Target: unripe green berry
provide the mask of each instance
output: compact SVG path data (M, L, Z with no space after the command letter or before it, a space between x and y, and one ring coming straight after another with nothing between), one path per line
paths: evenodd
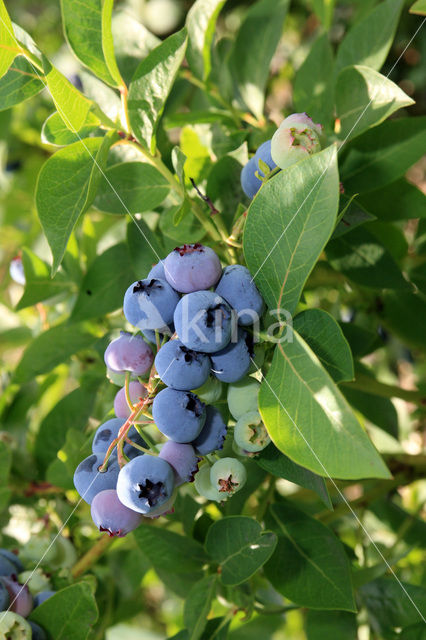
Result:
M260 415L257 411L249 412L239 418L234 428L234 440L239 447L245 451L252 453L258 452L265 448L270 442L270 438L265 426Z

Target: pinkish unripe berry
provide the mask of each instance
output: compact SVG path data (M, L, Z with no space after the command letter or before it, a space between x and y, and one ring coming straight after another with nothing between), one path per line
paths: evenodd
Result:
M321 150L320 136L322 130L322 126L313 122L311 118L304 113L293 114L284 119L272 138L271 143L271 157L282 170L293 164Z

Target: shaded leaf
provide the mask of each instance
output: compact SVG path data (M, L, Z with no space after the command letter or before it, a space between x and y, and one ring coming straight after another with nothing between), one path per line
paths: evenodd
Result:
M342 544L334 534L324 525L295 507L291 502L285 501L270 506L266 518L267 526L278 534L277 547L270 560L265 566L265 572L274 587L284 596L300 606L305 606L315 609L334 609L350 611L356 611L350 576L350 565Z
M50 275L50 266L42 260L27 247L23 247L22 252L22 263L24 268L25 278L25 287L24 292L16 307L17 311L67 291L71 284L63 274L59 273L52 279Z
M42 142L59 146L66 146L89 136L90 134L98 131L99 120L95 115L89 112L86 120L82 127L79 131L73 132L66 127L59 113L55 112L48 117L44 123L42 128L41 135Z
M373 628L380 630L392 628L404 627L424 621L422 614L426 609L426 588L406 583L400 583L393 577L382 577L362 586L358 591L362 601L369 613Z
M326 254L333 268L344 275L357 284L374 289L383 289L408 290L412 288L409 282L404 278L400 269L395 261L384 245L372 234L366 228L358 227L349 233L329 242L326 248Z
M201 637L206 626L208 616L211 606L216 586L216 575L207 575L194 585L189 592L185 600L183 617L185 626L188 631L188 636L189 640L199 640Z
M426 218L426 195L418 188L409 182L404 177L384 187L362 194L357 198L364 207L378 218L386 222L415 218Z
M426 117L413 117L409 118L401 118L387 121L361 135L351 144L341 170L341 178L344 188L351 193L363 193L367 191L375 190L393 182L405 174L406 170L423 155L426 144Z
M276 545L276 535L269 532L263 532L260 524L252 518L241 516L229 516L217 521L209 528L205 544L206 550L215 562L220 565L220 580L225 585L237 585L249 579L270 557Z
M326 33L317 38L310 49L308 54L295 76L293 101L296 111L308 113L312 119L329 127L333 116L333 52Z
M27 347L15 371L14 382L23 383L31 380L36 376L50 371L59 364L68 360L71 356L79 351L89 347L96 341L96 336L88 332L78 325L69 326L65 325L59 325L45 331L37 336Z
M270 473L278 477L283 478L298 485L315 492L320 498L327 508L332 508L332 504L327 489L324 479L307 469L302 467L294 462L282 453L272 443L262 451L256 458L257 464Z
M202 546L193 539L179 535L173 532L146 524L143 524L135 530L134 535L137 543L141 550L149 559L155 569L161 569L167 571L171 571L175 574L195 573L201 572L201 568L207 560L207 557ZM151 553L154 548L156 553Z
M40 605L34 609L29 618L40 625L54 640L86 640L90 630L98 618L98 610L93 592L89 584L83 581L60 590Z
M160 204L166 197L171 189L168 182L155 167L147 163L137 162L123 162L107 168L100 181L98 192L94 201L94 206L103 211L111 213L124 215L128 213L133 214L151 210Z
M143 220L138 220L134 219L127 225L127 241L134 271L136 272L137 279L144 279L154 264L156 264L165 257L165 252L158 239Z
M329 611L325 612L312 610L308 610L306 620L306 628L307 640L324 640L324 638L337 638L340 640L357 640L357 623L356 616L350 612L342 611Z
M374 9L351 28L339 46L337 53L335 69L336 74L342 69L350 65L359 64L379 70L384 62L393 41L404 0L387 0L378 4Z

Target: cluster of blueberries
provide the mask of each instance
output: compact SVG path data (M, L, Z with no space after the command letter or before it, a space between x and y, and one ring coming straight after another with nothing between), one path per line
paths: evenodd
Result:
M25 620L32 610L54 595L55 591L45 589L49 584L47 578L40 579L35 572L25 571L22 563L16 554L6 549L0 548L0 637L5 638L33 638L33 640L47 640L47 636L44 630L34 622Z
M251 199L255 196L264 181L271 172L277 172L321 150L322 125L314 123L306 113L295 113L284 119L271 139L263 143L257 150L255 154L242 169L241 176L241 185L245 194Z
M123 332L105 350L105 361L110 378L127 375L126 385L118 391L114 403L115 417L97 428L92 445L93 453L79 464L74 475L74 484L81 497L91 505L92 519L100 530L116 536L124 536L139 525L143 517L158 517L172 510L178 486L194 480L199 495L218 502L225 500L241 489L247 479L244 463L234 457L220 457L216 452L223 448L228 429L220 411L214 406L224 394L223 383L228 383L227 400L230 412L236 421L233 431L233 451L240 456L254 455L270 442L257 407L258 382L251 375L253 343L249 328L263 314L264 304L247 268L241 265L222 267L219 258L212 249L197 243L178 247L151 269L146 278L130 285L124 296L123 310L127 321L142 333ZM167 440L153 441L144 428L152 423ZM155 359L152 344L157 346Z

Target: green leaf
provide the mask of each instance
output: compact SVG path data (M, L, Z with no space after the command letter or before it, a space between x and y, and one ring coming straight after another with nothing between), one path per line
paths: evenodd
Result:
M92 411L96 395L96 390L100 383L100 379L84 379L84 384L62 398L42 420L35 440L34 451L39 468L44 471L50 463L56 459L57 453L65 443L66 434L69 429L84 431Z
M375 190L393 182L405 174L406 170L423 155L426 144L426 117L412 117L386 121L361 135L351 144L341 170L343 186L349 193L363 193L367 191Z
M220 565L220 579L223 584L229 586L237 585L249 579L270 557L276 545L276 535L270 532L264 532L258 522L251 518L243 516L229 516L215 522L208 530L205 545L206 550L213 560Z
M10 489L8 487L9 474L10 472L12 461L12 455L10 450L4 442L0 440L0 513L4 510L8 504L11 493Z
M143 279L151 269L153 265L157 263L165 257L165 251L154 234L143 220L138 220L134 219L127 225L127 241L134 270L138 279Z
M122 242L109 248L92 262L82 282L79 294L72 311L70 320L74 322L89 318L102 317L122 306L124 292L127 288L136 278L127 245Z
M339 325L349 345L354 358L361 358L383 345L377 333L355 324L352 322L340 322Z
M107 21L108 13L110 19L111 1L105 2L102 8L102 0L86 0L82 2L78 0L61 0L62 17L64 32L70 46L77 58L97 76L109 85L116 86L120 84L120 77L118 73L118 80L109 67L106 54L111 55L110 50L112 39L110 28L111 20Z
M93 113L89 112L86 120L82 127L79 131L75 132L70 131L64 124L62 119L58 112L55 112L47 118L42 127L41 136L42 142L46 144L51 144L59 146L66 146L83 139L87 137L92 133L98 131L99 120Z
M36 74L32 65L22 56L17 56L12 62L8 70L0 80L0 111L8 109L26 100L39 93L44 87L43 83Z
M94 201L94 206L102 211L110 213L124 215L128 213L133 214L150 211L163 202L170 190L170 186L168 182L155 167L147 163L137 162L124 162L107 168L100 181L97 195Z
M19 310L35 304L56 295L67 291L71 284L62 274L56 274L55 279L50 277L50 266L42 260L28 248L23 247L22 252L22 261L26 280L24 292L16 307Z
M280 593L296 604L314 609L322 609L356 611L352 589L349 562L341 542L327 527L294 506L291 502L287 500L270 506L266 518L267 526L278 534L278 542L274 553L265 567L266 576Z
M76 325L71 326L63 325L59 325L45 331L37 336L27 347L15 371L14 382L22 383L33 380L35 376L46 373L50 371L59 364L67 360L74 354L81 350L86 349L92 345L96 340L96 336L86 331L81 327Z
M269 73L270 62L282 35L283 25L289 4L289 0L260 0L250 7L238 32L230 57L230 63L233 74L243 101L256 117L261 118L263 114L264 100L264 92Z
M426 629L423 621L415 625L411 625L403 629L399 635L398 633L398 640L426 640ZM419 10L414 12L410 10L410 12L415 13L420 13L420 15L426 15L426 4L424 4L423 10ZM423 0L419 0L414 6L419 3L424 1Z
M161 41L132 16L124 6L112 15L112 29L116 59L122 77L128 85L141 60L145 58Z
M178 244L193 243L199 242L206 234L203 224L195 217L191 210L191 203L186 197L181 206L172 207L161 214L159 222L159 227L164 236L173 240Z
M346 204L343 216L340 220L335 229L332 236L332 239L337 238L349 232L353 229L368 222L374 221L376 217L364 209L359 203L357 198L352 197L349 201L343 195L341 198L342 204L346 202ZM339 211L339 218L341 214Z
M364 131L379 124L400 108L414 104L414 101L395 84L386 77L366 66L353 66L344 68L339 74L336 83L336 112L341 124L340 137L346 140L356 137Z
M187 158L185 154L181 151L180 147L176 146L172 148L171 157L172 163L175 171L179 179L179 181L183 186L185 183L185 179L184 166Z
M308 309L300 313L294 318L293 325L294 329L300 334L317 356L335 382L340 382L346 380L352 380L354 377L354 371L352 355L348 344L337 322L331 315L324 311L319 309Z
M242 190L240 178L241 174L242 166L235 158L229 155L225 155L214 164L209 174L207 184L207 194L221 213L222 218L225 220L229 228L231 227L234 213L237 208L239 203L245 201L245 196Z
M36 204L41 224L53 254L52 275L56 272L63 258L69 238L81 214L85 212L93 202L111 142L111 138L108 134L105 138L91 138L77 142L56 152L43 166L39 175L36 190Z
M3 0L0 0L0 21L2 25L0 32L0 78L5 75L20 48L15 38L12 23L11 21Z
M341 640L357 640L357 623L356 616L350 612L342 611L330 611L324 612L322 611L308 610L306 620L306 630L307 640L324 640L324 638L335 638Z
M401 178L393 183L379 189L360 195L357 199L366 209L382 221L389 222L397 220L403 220L415 218L426 218L426 195L418 188L409 182L405 178Z
M337 171L336 152L335 147L329 147L323 151L298 163L279 173L262 187L250 205L244 232L244 252L247 264L261 293L270 309L285 308L289 313L293 313L298 303L305 282L315 264L334 228L339 198L339 180Z
M188 63L194 75L202 80L207 80L210 74L211 68L211 50L215 27L217 18L226 0L197 0L192 6L187 15L186 25L188 32L188 42L187 57Z
M167 98L173 85L186 51L187 41L187 33L185 28L168 38L152 51L138 66L129 87L128 104L129 119L134 134L138 141L149 149L153 150L155 132Z
M293 331L293 342L288 342L277 345L271 367L261 386L259 397L259 408L271 438L277 447L294 461L320 475L348 479L371 477L389 478L390 474L338 388L324 369L317 357L296 331Z
M335 2L335 0L311 0L311 3L316 14L326 29L329 29L332 21Z
M380 3L367 15L352 27L339 46L336 59L335 74L345 67L351 65L359 64L379 70L383 64L393 41L403 5L403 0L388 0Z
M47 58L43 55L43 67L45 75L45 81L50 92L58 112L67 128L74 132L79 131L85 123L90 109L92 105L92 101L87 98L77 89L72 84L60 71L53 67Z
M333 52L326 33L317 38L310 49L308 54L295 76L293 98L295 111L305 112L316 121L327 126L331 126L333 115Z
M368 420L398 440L398 416L395 407L390 399L378 396L373 393L367 393L354 388L343 386L342 392L350 405L362 414Z
M82 581L60 590L43 603L34 609L29 618L40 625L54 640L86 640L91 629L97 620L98 616L98 610L92 588L87 582Z
M381 289L408 290L412 288L410 284L403 276L396 262L383 244L365 228L358 227L349 233L329 242L326 248L326 253L329 260L334 269L342 273L356 284L373 289Z
M375 621L381 629L385 629L409 626L422 621L422 614L426 609L426 588L406 583L400 583L392 577L383 577L362 586L358 592L362 601L367 608L371 619Z
M112 30L112 15L114 0L103 0L102 13L102 48L108 70L117 86L124 85L123 80L120 74L117 64L114 51L114 44Z
M332 505L324 479L311 471L295 463L289 458L282 453L271 443L268 447L262 451L255 459L258 465L270 473L278 477L283 478L300 486L313 491L318 495L326 507L331 509Z
M404 526L404 542L408 549L411 547L418 547L422 549L426 549L426 522L415 515L406 511L392 501L391 497L387 497L376 500L368 505L368 510L374 514L384 526L397 535L399 535L400 527Z
M409 10L409 13L425 16L426 16L426 0L416 0Z
M207 557L202 546L196 541L190 538L179 535L173 532L146 524L143 524L135 530L134 535L136 541L141 550L148 558L156 570L159 569L177 574L197 573L201 571L202 566L206 563ZM155 549L155 554L151 551Z
M207 575L195 584L189 592L185 600L183 617L185 626L188 631L188 640L200 640L207 623L207 617L209 613L216 588L216 581L217 579L215 575Z

